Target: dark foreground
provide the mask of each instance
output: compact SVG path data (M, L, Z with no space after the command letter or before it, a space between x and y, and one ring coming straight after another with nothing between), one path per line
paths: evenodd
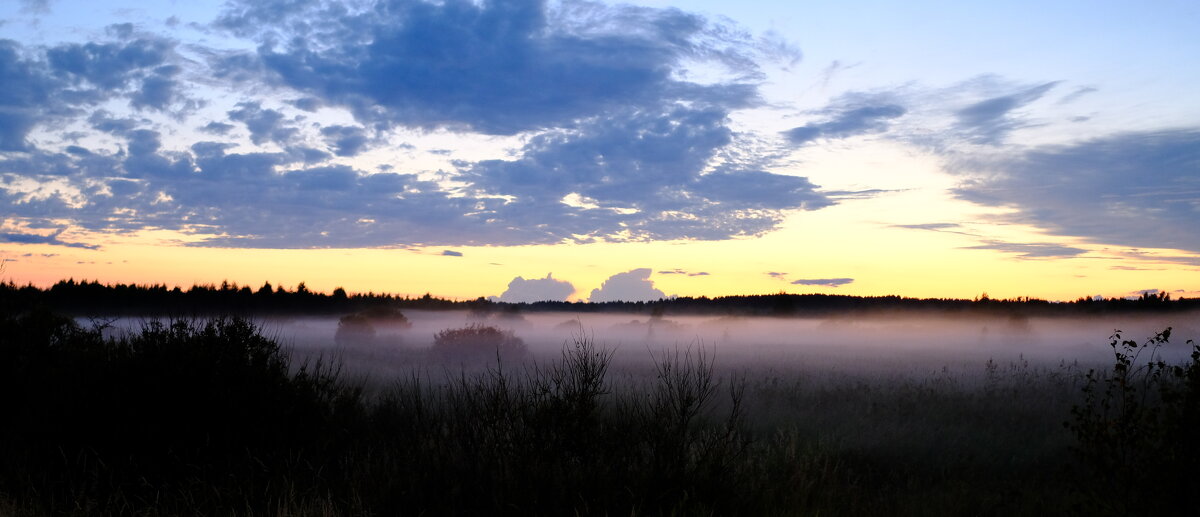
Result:
M659 358L653 370L641 378L610 373L611 356L585 337L567 345L561 360L536 367L509 366L503 359L477 372L398 378L379 391L341 374L329 362L292 363L278 344L245 320L232 319L148 324L141 332L113 339L49 313L0 314L0 515L1180 515L1191 514L1200 461L1200 350L1180 365L1157 362L1152 350L1169 339L1169 331L1143 343L1113 338L1113 367L1102 372L988 363L977 382L939 375L924 379L813 379L805 375L719 376L701 351L683 351Z

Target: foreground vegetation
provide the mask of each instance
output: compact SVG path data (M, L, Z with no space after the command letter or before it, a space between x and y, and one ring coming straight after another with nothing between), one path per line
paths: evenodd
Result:
M988 363L975 378L952 375L888 379L779 372L748 377L718 376L702 348L660 354L646 377L610 372L611 355L586 337L576 339L558 360L530 367L501 360L480 374L413 375L373 390L326 362L292 363L276 341L241 319L152 322L136 333L107 338L102 328L86 329L50 312L11 311L0 319L0 398L7 422L0 429L0 515L629 515L1164 515L1189 513L1190 484L1196 480L1200 349L1185 364L1166 364L1154 352L1169 340L1169 330L1144 344L1113 336L1114 368L1103 370ZM440 333L439 348L476 347L488 336L517 347L512 335L476 326Z

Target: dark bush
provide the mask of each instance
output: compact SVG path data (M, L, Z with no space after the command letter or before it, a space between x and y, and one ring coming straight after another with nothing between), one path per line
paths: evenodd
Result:
M377 306L360 311L357 315L366 319L366 321L378 328L394 330L399 330L411 328L412 324L404 314L397 308L384 306Z
M294 369L278 344L245 319L149 322L137 334L106 340L98 329L82 329L69 319L33 313L0 320L0 406L5 408L6 425L0 426L0 493L25 494L51 513L66 500L99 505L82 513L108 514L138 498L170 498L169 489L199 482L237 498L263 492L283 478L296 487L309 486L336 467L325 461L344 446L343 440L361 412L357 390L340 385L334 372L320 365L303 365ZM219 507L195 507L188 511L222 513ZM174 506L163 499L163 509ZM297 462L301 449L305 460Z
M360 314L352 314L340 318L335 336L335 342L340 345L368 343L374 340L376 336L376 331L374 325L364 316Z
M431 352L439 358L461 360L483 360L500 358L509 359L523 359L529 355L528 349L523 340L516 336L512 331L502 330L497 327L477 324L471 324L464 327L439 331L435 336Z
M1084 402L1071 408L1072 419L1065 423L1077 440L1076 453L1088 470L1094 484L1084 489L1095 493L1101 513L1126 515L1139 514L1171 515L1189 513L1196 481L1200 473L1200 346L1189 340L1190 360L1180 364L1171 364L1161 358L1160 349L1169 343L1172 328L1168 328L1142 343L1124 339L1118 330L1109 338L1115 359L1112 368L1106 371L1091 370L1085 375Z

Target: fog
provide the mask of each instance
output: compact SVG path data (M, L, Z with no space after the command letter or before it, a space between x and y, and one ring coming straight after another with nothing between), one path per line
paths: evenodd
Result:
M433 360L427 353L439 331L483 324L511 331L526 343L534 361L553 360L582 335L613 354L615 368L643 372L667 351L680 350L703 351L719 370L836 372L870 375L918 375L934 371L980 372L989 360L1002 364L1020 362L1049 367L1071 364L1084 367L1112 364L1111 334L1119 328L1124 338L1141 342L1168 327L1173 327L1170 344L1158 351L1169 361L1187 358L1186 339L1200 339L1200 313L1086 318L1043 318L896 316L803 318L676 316L657 318L634 314L508 313L482 315L456 311L404 311L412 326L405 329L378 328L373 339L336 341L337 318L297 318L260 320L262 327L300 358L337 358L347 371L382 378L411 372L415 368L440 370L462 365ZM495 364L494 357L482 362Z
M473 325L487 325L510 331L526 343L531 353L527 360L542 362L556 359L582 335L613 354L613 367L623 372L651 372L654 360L676 350L705 353L719 371L739 372L801 372L878 376L920 376L931 372L980 373L989 360L1002 365L1016 363L1047 367L1071 366L1085 368L1112 364L1111 334L1119 328L1124 338L1142 342L1166 328L1173 327L1170 343L1158 351L1167 360L1187 359L1186 339L1200 339L1200 313L1129 315L1088 318L1028 318L896 315L892 316L801 318L684 316L678 315L656 318L636 314L540 312L476 314L463 311L404 311L412 327L400 328L376 325L373 338L336 340L338 317L259 318L255 320L265 334L274 338L300 362L318 359L339 363L345 373L381 380L422 372L426 375L496 366L494 357L462 361L434 358L429 352L437 332ZM129 318L109 322L110 333L137 331L148 319Z

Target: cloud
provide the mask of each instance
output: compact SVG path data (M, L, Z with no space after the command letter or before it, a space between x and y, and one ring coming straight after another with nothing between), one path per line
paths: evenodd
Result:
M1096 87L1081 86L1078 87L1070 93L1062 97L1057 103L1061 105L1072 103L1082 97L1099 91Z
M802 279L794 280L790 282L793 285L822 286L836 288L853 282L854 278L829 278L827 279Z
M569 4L551 9L540 0L426 2L417 0L370 3L358 13L342 5L293 0L233 2L217 22L219 28L262 42L256 54L229 60L225 67L252 73L266 72L268 81L352 110L361 122L428 128L447 127L491 134L506 134L569 125L572 121L630 105L659 104L662 99L689 98L743 104L757 101L754 89L731 84L703 85L677 80L672 73L687 58L738 68L741 76L754 76L758 69L747 55L755 50L748 42L731 41L724 27L710 25L704 18L677 10L591 4Z
M283 146L288 145L298 134L298 129L285 123L283 112L272 109L263 109L260 102L243 102L237 104L236 109L227 112L231 120L242 122L249 131L251 140L255 144L260 145L266 142L273 142Z
M825 119L783 132L783 136L794 145L807 145L822 139L842 138L864 134L880 134L889 139L928 150L941 155L953 156L979 146L993 147L1005 143L1012 131L1049 123L1031 119L1026 107L1046 96L1060 82L1021 83L993 75L982 75L964 81L940 87L911 83L873 90L849 91L836 96L824 107L807 114L824 115ZM1075 116L1065 115L1058 122L1069 122ZM1077 89L1081 96L1089 92Z
M175 78L182 70L178 65L165 65L156 68L153 73L142 80L140 89L136 90L131 96L130 105L136 108L147 108L159 110L165 110L179 98L178 84Z
M651 301L665 298L666 296L662 291L654 288L653 283L649 278L652 272L650 268L639 268L627 272L615 274L604 281L599 288L593 289L588 300L593 303L615 301Z
M230 124L214 121L199 128L202 131L217 135L225 135L235 127Z
M443 256L458 257L462 257L464 253L452 250L443 250L441 254Z
M59 229L49 235L44 235L16 232L0 233L0 241L21 244L44 244L92 250L100 249L100 245L92 245L84 243L74 242L64 242L57 237L66 229Z
M1200 204L1200 128L1147 132L1129 132L1067 145L1039 147L1015 156L961 162L961 173L968 176L954 191L957 196L983 205L1011 207L1018 210L1010 219L1042 228L1054 234L1087 238L1093 242L1135 247L1168 248L1200 252L1200 233L1195 230Z
M68 44L51 48L46 52L47 60L52 70L56 73L66 77L73 84L89 84L102 89L109 90L121 89L141 75L142 70L157 68L166 63L172 51L172 45L168 40L140 38L129 42Z
M831 139L836 138L845 138L858 135L886 131L891 120L903 116L907 111L904 107L894 104L857 107L850 109L846 109L832 115L829 121L801 126L783 132L784 137L791 143L795 145L803 145L821 138Z
M961 225L954 223L925 223L923 224L894 225L890 225L891 227L909 229L915 229L933 231L942 231L952 229L957 229L961 227Z
M50 11L51 0L20 0L21 6L21 12L33 14L48 14Z
M1165 270L1162 268L1144 268L1132 266L1118 265L1114 266L1110 266L1108 269L1112 270L1133 271L1158 271Z
M950 233L975 237L980 236L975 233L967 231L965 227L957 223L923 223L921 224L898 224L888 225L888 227L894 228L930 231L944 233Z
M777 38L756 39L735 28L678 10L585 3L546 4L535 0L427 2L416 0L346 4L306 0L232 3L215 26L258 43L254 52L185 47L203 58L186 59L176 54L177 43L124 25L109 27L107 40L35 48L0 40L0 205L8 217L58 219L94 232L134 232L150 228L181 231L202 238L192 245L251 247L464 246L745 237L772 231L793 211L819 209L835 203L806 178L768 172L766 161L734 160L744 144L729 126L734 111L759 105L760 57L796 59L799 54ZM447 171L403 171L383 163L351 167L348 159L385 142L397 127L519 136L522 146L503 159L455 160ZM190 120L187 78L204 77L205 90L233 92L234 107L213 100L209 108L224 111L227 119ZM35 128L90 127L68 144L28 141ZM170 117L195 127L213 141L181 141L189 136L156 111L174 110ZM337 125L306 112L343 112Z
M1024 259L1049 258L1065 258L1072 257L1087 253L1084 249L1050 243L1016 243L993 240L985 240L983 244L962 248L966 249L990 249L1015 254Z
M1011 116L1011 113L1039 99L1059 83L1049 82L1022 90L1014 93L981 100L959 110L955 113L960 128L976 143L992 144L1001 143L1010 131L1025 126L1022 122Z
M508 202L498 206L493 218L504 219L521 228L543 228L547 236L529 235L544 242L598 238L617 241L665 239L723 239L736 236L757 235L775 228L787 210L813 210L833 204L805 178L757 171L732 170L703 173L718 150L731 142L725 110L672 105L657 109L614 112L571 131L551 131L532 138L516 160L490 160L477 163L462 176L485 195L510 197ZM571 204L563 200L574 198L590 200L586 205Z
M334 152L337 156L351 157L361 153L368 142L368 138L362 128L347 126L335 125L325 127L321 129L321 133L325 138L328 145L333 148Z
M499 297L499 301L511 303L530 303L540 301L564 301L575 292L575 288L570 282L552 278L552 274L547 274L546 278L536 279L525 279L519 276L512 280L503 294Z
M711 273L700 271L702 272L692 272L680 269L676 268L678 269L658 271L657 274L669 275L676 274L681 275L685 275L690 277L701 276L709 276Z
M167 96L173 98L171 85L166 83L173 69L168 62L174 58L173 44L165 39L139 38L129 41L102 43L66 44L45 48L26 48L14 41L0 39L0 84L4 85L0 92L0 151L30 151L25 138L36 125L58 123L64 119L81 115L80 109L93 107L115 97L130 97L134 103L144 107L154 107ZM139 83L139 89L130 87Z

